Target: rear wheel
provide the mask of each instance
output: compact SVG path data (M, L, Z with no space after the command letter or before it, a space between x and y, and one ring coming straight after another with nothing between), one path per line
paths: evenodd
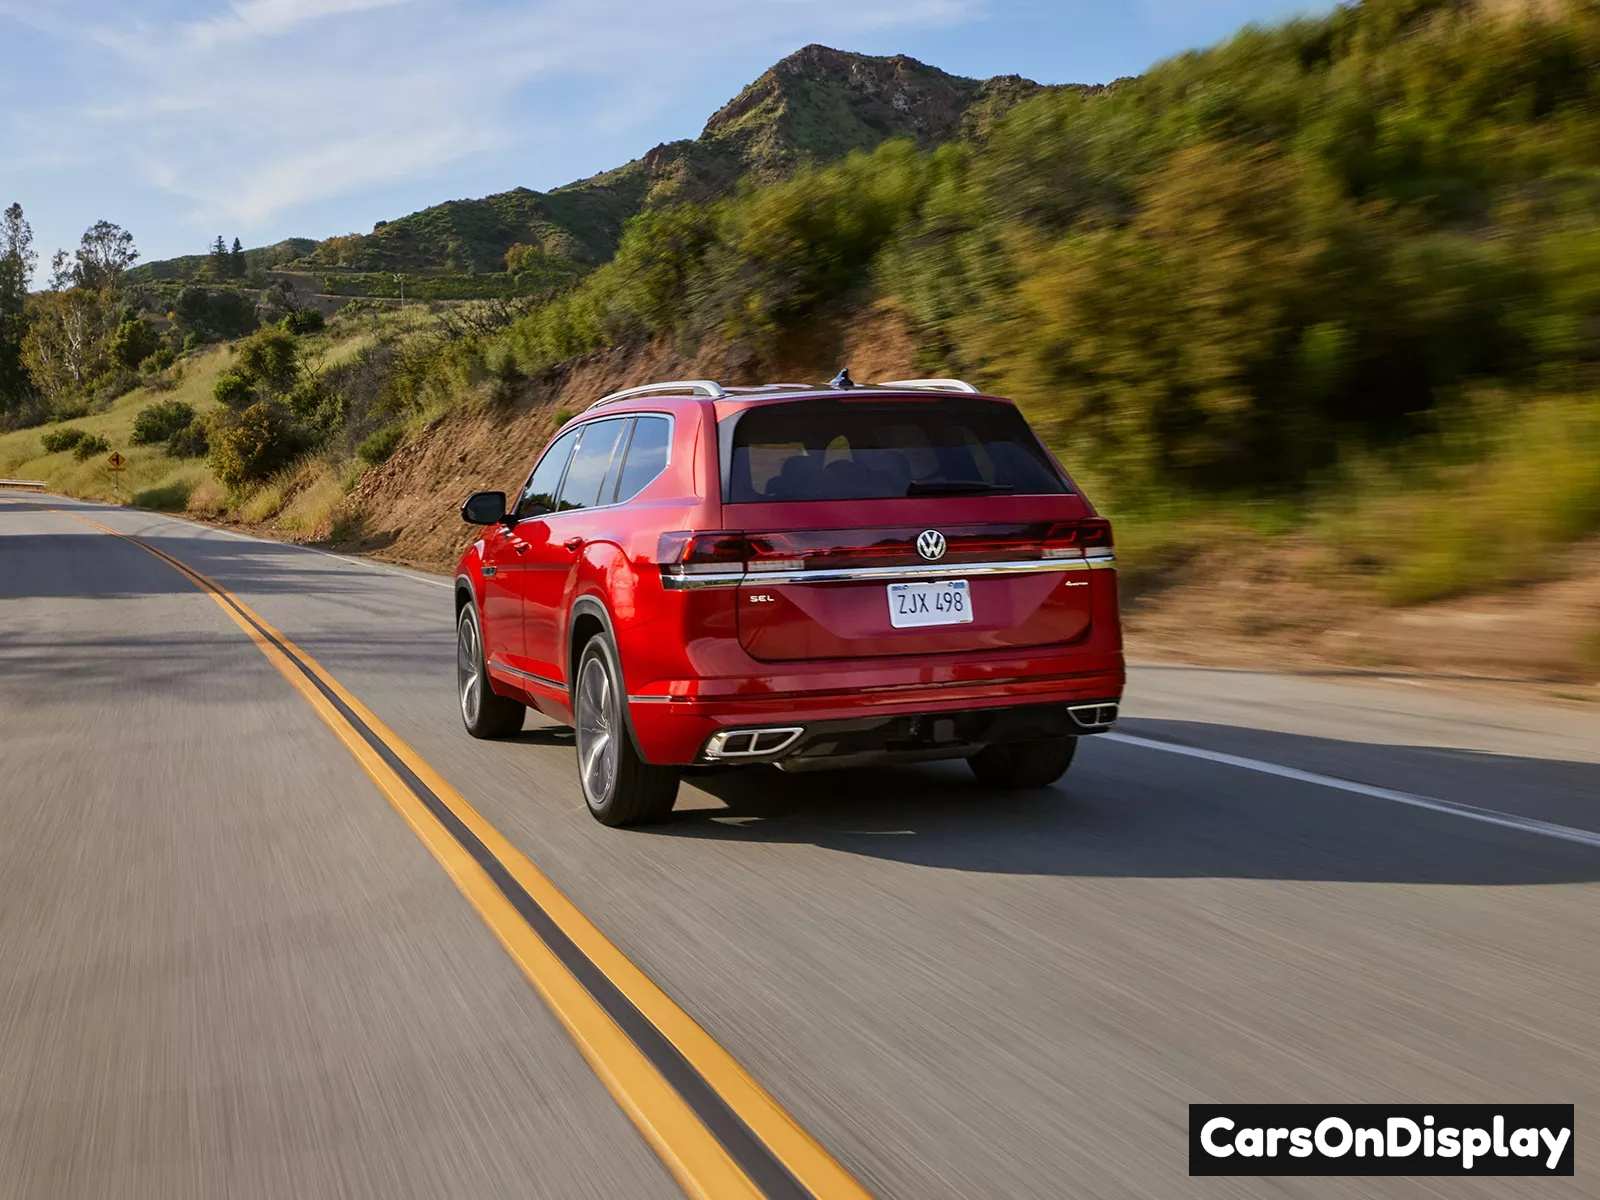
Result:
M1069 736L1031 741L991 745L966 760L980 782L993 786L1010 789L1035 789L1050 786L1065 774L1074 759L1078 738Z
M525 704L495 694L489 685L480 628L473 605L467 602L458 616L458 646L457 663L459 708L467 731L476 738L493 738L509 736L522 728L525 715Z
M679 784L679 772L674 768L647 763L635 749L622 709L625 698L615 652L604 634L594 636L585 646L576 672L573 699L576 744L580 782L589 811L599 822L613 827L657 822L666 818L674 805Z

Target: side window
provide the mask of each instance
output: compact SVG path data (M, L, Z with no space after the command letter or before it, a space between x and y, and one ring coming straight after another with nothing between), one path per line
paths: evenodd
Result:
M668 463L671 437L671 423L666 417L642 416L636 419L632 438L628 445L617 486L616 501L623 502L632 498L663 471Z
M522 492L517 503L515 514L519 518L543 515L556 509L556 494L579 431L575 429L563 435L547 449Z
M601 485L608 475L619 440L629 423L625 418L593 422L582 427L582 436L561 489L558 510L563 511L594 506L599 500Z

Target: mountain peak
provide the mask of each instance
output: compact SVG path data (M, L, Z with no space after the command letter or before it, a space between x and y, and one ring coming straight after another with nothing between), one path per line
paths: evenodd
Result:
M812 43L782 58L712 116L700 136L702 142L727 142L759 177L774 177L807 160L826 160L856 149L867 149L891 137L910 137L926 146L958 135L962 116L983 85L978 81L948 74L904 55L869 56Z

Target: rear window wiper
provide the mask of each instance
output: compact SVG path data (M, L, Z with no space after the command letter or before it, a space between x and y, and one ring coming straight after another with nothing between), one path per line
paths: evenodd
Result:
M913 496L1010 493L1016 491L1012 485L992 483L980 481L913 481L908 485L906 495Z

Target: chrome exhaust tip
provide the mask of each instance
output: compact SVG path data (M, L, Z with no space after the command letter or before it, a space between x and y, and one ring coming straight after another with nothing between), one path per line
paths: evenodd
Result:
M1068 711L1075 724L1081 729L1095 731L1103 730L1110 727L1117 720L1119 707L1116 702L1068 706Z
M769 728L724 730L713 735L708 741L703 753L703 758L714 761L766 757L780 753L792 746L804 731L803 727Z

